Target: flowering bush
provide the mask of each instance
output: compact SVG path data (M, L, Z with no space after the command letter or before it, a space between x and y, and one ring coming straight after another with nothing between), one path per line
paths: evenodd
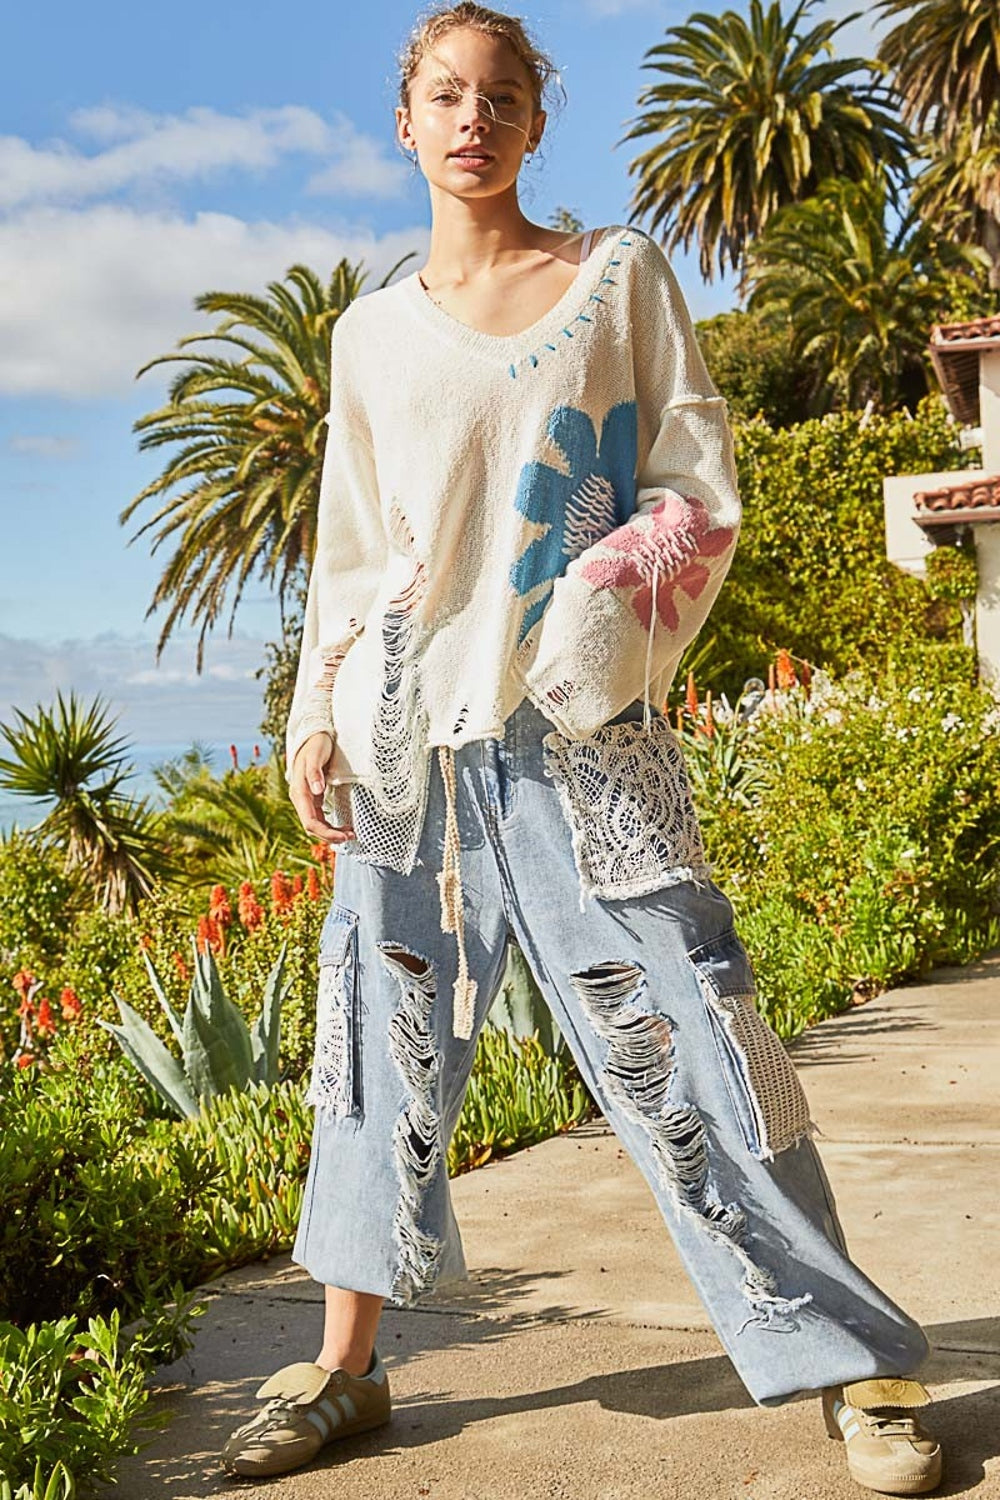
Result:
M837 683L819 671L807 687L787 673L749 718L714 708L711 737L705 733L705 715L684 721L686 751L715 875L735 904L739 926L757 969L762 1004L776 1028L787 1036L854 1000L941 963L967 961L1000 938L996 853L1000 843L1000 708L993 696L954 670L958 654L924 649L915 656L899 652L882 673L858 669ZM734 795L732 767L737 760L753 795Z

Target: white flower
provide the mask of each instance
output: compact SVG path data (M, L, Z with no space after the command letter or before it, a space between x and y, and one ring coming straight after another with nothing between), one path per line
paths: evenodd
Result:
M907 697L908 701L918 703L922 701L924 696L922 690L918 687L914 687L908 692Z
M860 777L855 777L855 783L856 789L863 792L867 791L867 783Z
M838 708L829 708L822 716L824 722L828 724L835 725L840 724L843 719L843 714Z
M948 713L941 722L941 728L946 732L950 731L954 729L964 727L964 722L959 715L952 713Z

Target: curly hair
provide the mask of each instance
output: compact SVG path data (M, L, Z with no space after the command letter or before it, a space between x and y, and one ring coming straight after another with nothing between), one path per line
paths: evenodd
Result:
M399 77L399 104L408 110L410 106L410 84L423 58L431 52L440 38L456 28L469 28L506 40L527 71L536 112L542 107L544 95L552 80L560 78L555 64L533 41L520 18L465 0L457 4L437 7L419 16L398 57Z

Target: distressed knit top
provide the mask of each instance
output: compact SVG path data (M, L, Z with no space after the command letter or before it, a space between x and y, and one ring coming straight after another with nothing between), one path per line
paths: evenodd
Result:
M315 557L308 590L302 647L286 738L287 769L304 740L321 729L334 736L326 805L336 821L351 822L362 854L406 873L413 866L422 825L431 752L436 748L447 788L450 756L466 742L500 736L507 718L527 696L569 740L585 738L640 697L662 703L684 650L708 616L736 548L740 509L726 406L709 377L675 275L657 242L633 226L613 225L591 234L573 281L549 312L520 333L498 336L474 330L435 304L416 272L354 300L336 321L332 337L331 410L321 478Z

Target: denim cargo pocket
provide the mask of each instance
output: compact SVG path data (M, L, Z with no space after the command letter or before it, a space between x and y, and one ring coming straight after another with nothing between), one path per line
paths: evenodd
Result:
M807 1100L793 1064L780 1039L756 1008L756 985L749 957L734 928L690 951L688 956L697 973L725 1078L746 1143L752 1155L761 1160L772 1160L775 1153L793 1145L811 1130Z
M656 714L647 730L638 719L619 718L581 740L570 740L554 730L543 739L546 774L555 782L572 835L574 856L583 897L622 899L641 896L688 879L707 880L711 870L706 860L682 750L666 718Z
M358 914L333 901L324 923L320 939L316 1037L312 1073L305 1099L327 1119L360 1115L362 1107L361 1084L360 1001L357 944Z

